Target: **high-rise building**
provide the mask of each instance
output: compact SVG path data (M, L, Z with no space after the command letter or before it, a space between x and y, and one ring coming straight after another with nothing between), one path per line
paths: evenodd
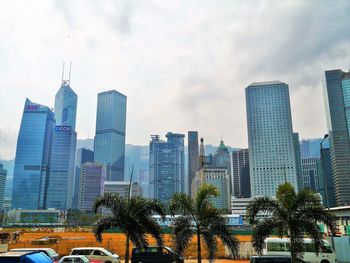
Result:
M251 188L252 197L259 196L267 196L271 197L275 196L278 186L286 181L290 182L294 187L298 190L293 138L293 133L289 93L288 85L279 81L253 83L246 88L246 100L248 128L249 156Z
M320 193L323 198L323 203L325 203L324 195L321 192L321 185L323 181L323 175L322 171L321 162L319 158L315 157L310 157L301 159L302 167L303 184L302 189L305 188L312 189L315 193Z
M83 164L81 168L80 192L79 198L80 202L80 207L79 205L80 210L87 212L93 212L93 205L97 197L98 197L103 193L104 189L104 184L106 176L106 168L102 165L95 162L88 162Z
M196 174L195 178L193 179L191 187L192 189L192 197L194 197L201 186L205 184L209 184L213 185L217 188L219 192L219 196L211 198L210 201L215 207L219 209L223 209L227 211L231 209L231 205L230 184L229 173L227 169L223 167L217 167L211 166L213 167L205 167L204 169L200 169Z
M6 180L7 170L3 168L3 166L4 165L0 164L0 211L3 211L4 207L4 202L5 190Z
M50 166L50 158L52 138L55 124L54 113L46 106L34 103L26 99L19 133L17 143L13 183L12 208L32 209L45 208L46 204L46 195Z
M232 169L231 167L232 173L231 178L233 187L232 190L232 195L237 198L249 198L251 195L250 184L249 161L249 150L247 149L240 149L242 150L234 151L232 153Z
M65 210L73 207L74 177L74 167L76 144L76 132L72 131L70 126L55 126L55 130L53 134L51 158L51 167L48 185L47 194L46 208L54 208L58 210Z
M166 134L167 142L160 140L159 135L155 135L151 137L150 148L150 165L149 169L150 179L150 195L158 199L163 202L167 202L175 192L184 192L184 135L169 132Z
M323 200L329 200L323 202L326 206L330 207L334 207L336 206L336 202L334 185L332 168L330 150L329 148L323 148L321 154L321 160L322 170L324 175L320 180L320 192L323 198ZM325 188L327 188L327 195L325 192ZM326 181L326 184L323 182Z
M326 84L324 87L324 91L326 108L326 112L328 128L328 132L330 140L330 151L334 181L336 199L336 203L338 206L350 204L350 127L350 72L344 72L340 70L331 70L325 72L325 78Z
M299 138L299 134L297 133L293 133L294 152L295 158L296 169L297 175L297 179L298 187L299 191L302 190L304 185L303 180L302 169L301 158L300 145Z
M111 181L123 181L124 179L125 142L126 118L126 113L127 97L119 92L112 90L104 92L98 94L96 125L96 132L94 142L94 155L95 161L104 165L107 167L107 175L106 180Z
M228 171L229 175L229 184L230 196L232 192L232 184L233 186L231 179L231 164L230 153L227 146L224 144L223 140L221 140L218 148L213 157L213 165L217 167L221 167L225 168Z
M69 81L63 80L62 84L55 97L55 107L54 111L56 120L56 127L53 135L51 159L51 167L47 193L47 208L54 208L60 210L65 210L73 207L74 177L75 168L74 170L77 134L76 134L75 130L77 103L78 96L76 94L69 85Z
M89 162L93 162L94 160L94 152L88 149L84 148L79 148L77 151L76 159L75 164L75 173L74 184L73 203L73 208L79 208L79 202L80 184L80 179L81 167L84 163Z
M130 183L128 182L114 181L105 181L104 184L104 193L109 193L107 192L113 193L117 193L122 196L125 197L129 197L130 185ZM131 185L131 196L142 196L142 189L139 185L138 183L134 182Z
M189 196L190 194L191 196L191 185L192 181L195 176L196 173L199 169L199 153L198 136L198 132L196 131L189 131L188 134L188 186L187 184Z

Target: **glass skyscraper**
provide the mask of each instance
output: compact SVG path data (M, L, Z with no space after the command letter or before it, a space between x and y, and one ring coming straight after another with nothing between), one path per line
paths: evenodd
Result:
M55 122L54 113L46 106L34 103L26 99L21 122L17 143L13 181L12 208L32 209L45 208L46 204L46 194L48 179L50 168L50 159L51 145Z
M69 85L68 81L63 81L61 86L55 97L55 107L56 127L53 135L51 159L51 167L47 195L47 208L53 208L61 210L72 208L73 204L74 180L74 170L77 135L75 129L77 102L78 97Z
M3 166L4 165L0 164L0 211L3 211L4 205L3 207L4 202L5 190L6 180L7 170L3 168Z
M293 133L289 93L288 85L279 81L269 82L253 83L246 88L246 101L247 113L248 131L251 190L252 197L259 196L265 196L274 197L278 186L286 181L290 182L298 191L297 179L296 160L294 152Z
M177 192L184 192L184 136L183 134L175 134L170 132L166 134L167 142L160 140L159 135L153 135L150 144L150 165L149 169L150 177L150 193L151 197L159 199L161 202L165 202L169 201L173 194Z
M249 161L249 150L247 149L243 149L236 151L232 152L232 169L231 167L232 173L231 178L233 187L232 188L232 194L234 197L241 198L249 198L251 195L250 184Z
M340 70L331 70L325 72L325 79L326 83L324 91L326 108L326 112L330 145L330 151L334 181L334 185L336 198L336 203L338 206L350 204L350 72L344 72Z
M188 191L189 195L191 195L191 187L192 181L195 176L196 173L199 169L199 153L198 136L198 132L196 131L189 131L188 134L188 185L187 183Z
M94 155L95 161L106 166L107 170L107 174L106 181L123 181L124 177L125 144L126 116L127 97L124 95L114 90L103 92L98 94L96 125L96 132L94 142Z

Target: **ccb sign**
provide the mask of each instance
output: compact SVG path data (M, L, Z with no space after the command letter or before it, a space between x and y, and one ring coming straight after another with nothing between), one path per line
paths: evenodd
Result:
M56 131L61 132L70 132L71 131L71 127L69 126L56 126L55 129Z

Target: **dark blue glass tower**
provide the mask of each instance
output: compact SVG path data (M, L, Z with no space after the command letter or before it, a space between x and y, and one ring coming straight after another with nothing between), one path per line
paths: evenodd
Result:
M50 157L52 137L55 123L53 112L46 106L34 103L26 99L19 133L17 143L13 183L12 208L33 209L44 208L46 205L46 194L48 179L50 168Z

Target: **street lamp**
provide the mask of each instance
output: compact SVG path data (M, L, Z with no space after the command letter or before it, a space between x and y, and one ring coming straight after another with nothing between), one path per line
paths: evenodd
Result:
M323 139L320 144L320 148L321 162L323 177L324 183L325 195L326 203L326 207L329 208L329 204L328 193L327 185L325 173L324 161L323 152L323 142L330 136L327 134L325 134Z

